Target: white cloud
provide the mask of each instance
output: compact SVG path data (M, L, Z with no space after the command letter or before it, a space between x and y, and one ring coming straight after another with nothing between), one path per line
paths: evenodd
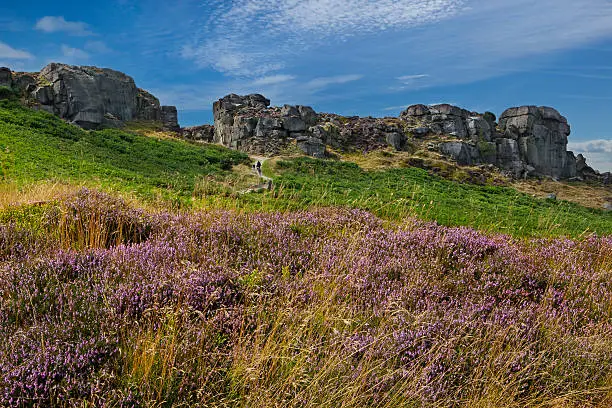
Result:
M385 111L400 111L405 109L410 105L399 105L395 106L392 106L386 107L381 110Z
M612 171L612 139L597 139L595 140L591 140L575 142L570 141L568 144L568 150L570 150L577 154L581 153L585 156L587 164L593 168L602 172Z
M219 0L211 2L207 8L207 16L202 19L203 28L188 45L183 45L181 55L196 62L199 66L212 68L223 73L234 75L260 75L282 68L293 59L289 56L302 53L310 48L325 44L330 40L336 41L380 31L413 27L445 19L458 13L465 0L266 0L238 0L230 2Z
M303 1L287 0L280 0L263 2L256 0L241 1L228 13L230 20L236 17L241 20L250 15L255 10L265 15L268 22L268 28L284 31L288 30L309 35L346 37L371 32L381 31L390 29L411 27L444 19L457 13L463 4L464 0L379 0L375 1L363 0L307 0Z
M612 140L599 139L593 140L578 142L568 142L568 149L578 152L595 153L607 153L612 154Z
M340 75L336 76L324 77L315 78L306 83L306 87L313 90L323 89L331 85L342 84L359 80L363 78L363 75L355 74L350 74L348 75Z
M34 59L34 56L28 52L24 50L20 50L13 48L7 44L0 42L0 58L15 60L25 60Z
M72 60L87 59L89 58L89 54L86 52L80 49L71 47L66 45L61 45L61 49L63 56L68 58Z
M244 76L256 76L280 69L283 65L277 62L275 63L268 62L249 52L243 52L236 48L234 43L228 39L222 38L207 41L205 46L198 46L184 45L181 50L180 55L184 58L194 60L199 66L206 67L210 67L220 72Z
M407 83L407 82L410 83L414 82L416 80L428 77L430 76L427 74L417 74L415 75L406 75L398 77L396 78L402 82Z
M74 22L68 21L62 16L45 16L37 21L35 28L38 30L49 33L62 32L77 36L83 36L94 35L89 29L88 23L80 22Z
M296 76L283 74L279 74L277 75L267 76L259 78L252 82L252 85L255 86L270 85L277 84L293 80Z

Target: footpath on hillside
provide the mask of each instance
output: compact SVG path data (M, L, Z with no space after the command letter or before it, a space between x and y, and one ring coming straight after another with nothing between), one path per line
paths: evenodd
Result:
M250 156L254 161L252 164L251 169L263 182L252 186L239 192L241 194L258 191L265 190L263 189L271 190L273 182L273 179L267 176L263 175L261 168L263 167L263 165L269 158L261 156ZM261 163L259 167L257 167L257 163Z

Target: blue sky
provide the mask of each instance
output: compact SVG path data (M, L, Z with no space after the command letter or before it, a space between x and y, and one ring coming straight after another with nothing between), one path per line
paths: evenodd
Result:
M431 104L446 102L482 112L488 110L498 115L507 107L521 105L546 105L556 107L571 123L570 149L585 154L590 164L602 171L612 171L612 0L257 0L161 1L110 0L102 2L65 1L59 2L38 1L4 2L0 7L0 65L17 70L37 71L51 61L109 67L131 74L140 87L150 90L165 104L177 105L182 126L212 122L211 102L229 93L264 93L276 106L286 103L311 105L317 110L348 115L396 116L406 105L417 103Z

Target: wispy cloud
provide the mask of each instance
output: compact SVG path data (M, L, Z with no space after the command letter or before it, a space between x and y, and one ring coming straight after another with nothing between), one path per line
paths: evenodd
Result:
M327 43L330 38L335 42L376 32L413 27L445 19L458 13L465 0L380 0L375 2L367 0L306 0L298 2L294 0L238 0L231 2L215 0L207 8L208 17L203 18L203 28L189 44L183 46L181 56L192 59L202 67L211 67L218 71L233 75L247 75L254 70L260 75L285 67L285 61L291 61L290 56Z
M78 36L86 36L93 35L93 32L89 30L88 24L81 22L74 22L68 21L62 16L45 16L37 21L35 28L38 30L49 33L60 32L64 32L71 35Z
M306 87L313 90L319 90L327 87L331 85L342 84L359 80L365 76L358 74L349 74L347 75L342 75L326 77L321 77L315 78L307 82Z
M291 75L281 74L276 75L267 76L259 78L252 82L252 85L255 86L270 85L282 83L295 79L295 76Z
M414 75L404 75L396 78L400 81L406 83L411 83L415 81L416 80L425 78L430 76L427 74L418 74Z
M89 58L89 54L81 49L75 48L69 46L65 44L61 46L61 51L63 56L70 59L71 61L88 59Z
M0 42L0 58L14 60L27 60L34 59L34 56L30 53L24 50L19 50L12 47L5 43Z
M597 140L593 140L577 142L569 142L567 147L571 150L579 152L592 153L607 153L612 154L612 140L598 139Z
M409 105L399 105L395 106L392 106L386 107L381 110L385 111L398 111L406 109Z

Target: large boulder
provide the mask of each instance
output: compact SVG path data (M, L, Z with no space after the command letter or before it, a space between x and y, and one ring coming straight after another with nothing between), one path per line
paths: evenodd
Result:
M439 147L440 152L450 157L456 161L460 165L471 165L479 162L479 153L476 147L464 142L458 141L456 142L445 142L440 144Z
M206 142L213 142L214 138L214 127L211 125L200 125L202 126L197 126L182 128L180 131L181 137L191 140Z
M38 102L40 108L53 113L75 124L87 129L93 129L134 120L147 120L158 121L162 119L162 110L158 99L146 91L137 88L132 78L125 74L111 69L88 66L74 66L56 63L50 63L39 73L36 84L30 92L31 96ZM30 89L31 82L25 86Z
M173 131L177 131L181 129L178 122L178 114L176 106L161 106L161 121L163 126L167 129Z
M0 67L0 87L3 87L12 88L13 84L12 73L10 69L5 67Z
M525 169L525 165L521 159L519 147L516 140L507 138L500 138L496 140L497 154L497 166L509 172L513 177L518 178L523 176Z
M13 72L13 89L17 91L19 94L24 95L29 94L35 90L37 82L38 73Z
M326 143L337 149L347 151L356 150L365 152L390 146L397 150L405 150L407 143L407 137L400 120L396 118L384 118L362 117L354 116L348 117L332 114L322 114L320 123L313 129Z
M556 178L567 178L575 176L575 162L567 152L567 139L570 133L570 127L566 119L558 111L549 107L523 106L507 109L501 116L499 122L500 131L505 137L516 141L518 146L521 160L526 164L534 167L538 173Z
M230 94L213 103L214 129L214 141L231 148L255 154L272 155L279 153L294 143L305 154L317 157L323 157L325 150L325 146L322 140L310 131L309 126L318 122L318 115L311 107L285 105L281 107L270 107L270 101L261 94L242 95Z
M419 104L410 106L400 114L400 118L406 122L410 128L426 128L430 129L432 133L440 135L444 134L453 136L460 139L466 139L471 134L468 128L468 120L477 114L461 108L447 104L440 104L429 106ZM489 127L479 123L478 125L473 124L473 133L478 134L482 128L490 132ZM490 141L490 133L482 136L486 139ZM487 122L483 118L482 122Z
M470 139L475 142L490 142L492 137L492 133L493 129L489 121L480 116L470 116L466 121L466 125Z
M161 106L159 100L153 95L146 91L142 89L137 89L136 100L136 109L134 113L133 119L148 121L161 121Z

